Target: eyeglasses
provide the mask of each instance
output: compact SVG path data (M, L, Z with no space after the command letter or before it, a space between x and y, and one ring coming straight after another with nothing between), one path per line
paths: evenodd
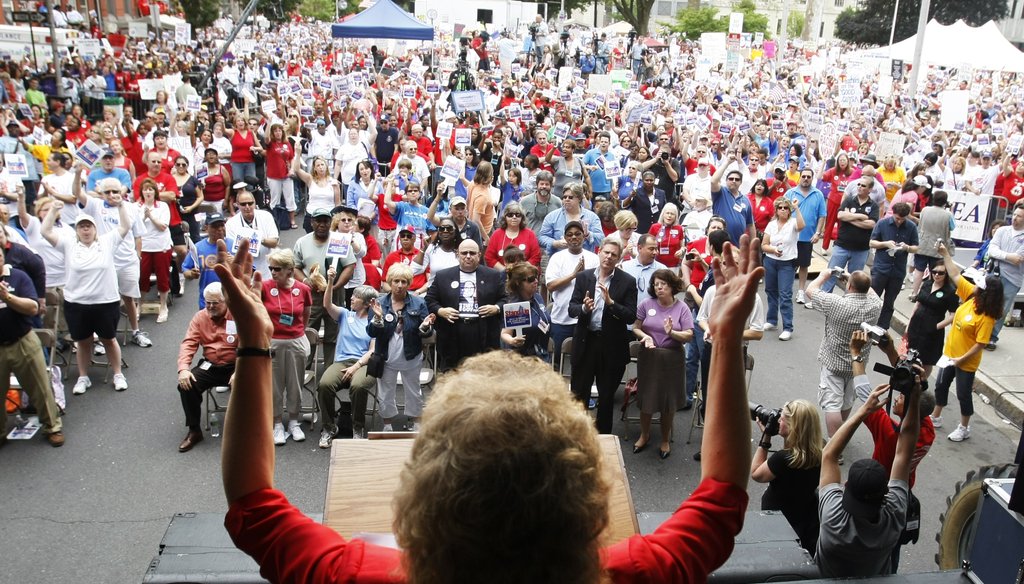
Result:
M813 178L812 175L803 175L802 174L801 179L808 180Z
M175 163L174 166L177 167L187 167L187 163Z
M255 206L255 203L250 201L251 202L238 202L238 205L241 207Z
M517 212L508 212L510 213L506 213L506 217L509 218L522 218L524 214Z
M283 270L286 269L280 266L268 266L268 269L272 272L278 272Z
M526 278L526 282L529 283L535 283L539 280L537 276L530 276Z
M342 217L344 218L340 218L337 220L341 223L350 223L354 220L350 217Z
M738 182L742 180L741 177L728 177L727 180L729 182Z
M450 225L443 225L438 228L439 233L440 232L453 232L455 231L455 227Z

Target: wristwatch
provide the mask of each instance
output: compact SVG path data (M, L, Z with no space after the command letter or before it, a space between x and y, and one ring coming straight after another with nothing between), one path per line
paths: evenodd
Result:
M857 355L852 357L852 361L860 363L862 363L865 361L865 357L862 355Z

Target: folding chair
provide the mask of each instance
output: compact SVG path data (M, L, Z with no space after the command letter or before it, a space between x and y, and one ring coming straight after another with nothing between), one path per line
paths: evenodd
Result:
M691 425L687 440L688 445L691 441L694 429L704 427L704 417L701 413L703 408L703 404L702 393L700 385L701 381L698 379L696 387L696 394L694 398L693 409L693 415L691 421ZM746 386L749 394L750 383L755 362L754 357L747 352L744 347L744 366L746 373Z
M311 395L310 405L303 405L300 399L300 415L302 419L309 421L311 429L318 422L320 410L318 398L318 389L319 377L317 373L316 359L313 358L312 369L307 368L304 373L302 389ZM310 346L311 353L315 354L322 348L319 332L312 328L305 328L305 335Z
M209 432L211 428L211 423L212 415L217 413L222 414L226 412L230 393L230 386L217 386L209 388L205 393L205 397L204 402L205 406L204 429ZM221 424L223 427L223 420Z

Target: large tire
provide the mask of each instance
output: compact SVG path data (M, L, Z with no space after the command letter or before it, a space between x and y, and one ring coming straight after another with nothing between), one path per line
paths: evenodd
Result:
M944 570L953 570L960 569L964 560L968 559L969 552L968 545L973 541L974 519L982 493L983 481L990 478L1015 478L1018 470L1017 464L1002 464L982 467L977 471L970 471L964 480L956 484L954 494L947 498L947 510L940 515L940 530L935 536L940 548L934 558L939 567Z

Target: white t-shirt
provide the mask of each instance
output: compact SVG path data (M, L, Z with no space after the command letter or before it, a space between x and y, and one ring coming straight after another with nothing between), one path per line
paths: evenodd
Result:
M598 256L592 252L584 249L580 255L573 255L567 248L556 253L550 257L545 276L545 281L548 285L553 281L573 273L582 255L584 262L584 269L596 269L599 264ZM574 280L569 284L551 293L552 306L551 311L551 322L555 324L570 325L575 325L577 320L568 315L568 306L574 290Z
M135 238L141 238L145 233L145 228L141 220L141 215L133 205L124 201L131 226L127 237L114 249L114 264L118 270L138 266L139 260L135 245ZM97 232L101 235L117 230L120 224L120 215L117 207L109 207L103 200L90 197L85 207L81 212L88 214L98 222Z
M5 193L15 193L17 188L22 185L22 179L11 176L7 168L5 166L0 173L0 202L6 201L4 204L6 205L9 217L13 218L19 216L17 199L5 197Z
M260 241L267 239L279 239L279 233L273 215L268 211L257 209L254 213L252 222L245 221L241 212L231 217L225 224L227 237L237 239L241 237L248 238L255 232ZM265 279L270 277L267 257L271 250L260 243L258 255L254 259L254 269L258 270Z
M63 287L66 282L66 277L65 255L63 251L51 245L41 234L41 223L37 217L29 215L28 225L25 229L27 243L40 257L44 262L47 287ZM58 234L58 238L74 240L75 236L73 229L65 225L54 225L54 232Z
M121 245L120 234L117 230L100 235L89 247L82 244L73 236L68 237L61 233L57 248L64 253L66 265L66 281L64 295L65 301L80 304L105 304L119 301L117 273L114 263L113 250ZM131 237L125 237L123 241L131 241Z
M162 230L157 229L152 220L145 218L144 207L139 203L138 210L139 215L142 220L145 231L142 236L142 252L159 252L169 250L172 245L171 235L169 230L170 210L168 205L162 201L157 201L150 215L166 227Z
M755 298L754 308L747 319L745 328L757 331L763 331L765 323L765 310L759 294ZM710 286L706 292L697 316L697 323L706 322L710 317L710 311L712 307L716 290L716 286Z
M63 195L70 197L72 194L74 176L71 172L66 172L59 176L55 174L49 174L42 177L41 182L48 185L55 191ZM71 225L79 212L79 208L75 205L65 204L61 211L61 219L64 224Z
M768 254L765 257L780 261L789 261L797 258L797 242L799 233L796 229L796 219L787 220L785 224L780 229L778 221L773 219L768 224L765 230L765 234L769 239L769 245L778 247L781 251L781 255Z

